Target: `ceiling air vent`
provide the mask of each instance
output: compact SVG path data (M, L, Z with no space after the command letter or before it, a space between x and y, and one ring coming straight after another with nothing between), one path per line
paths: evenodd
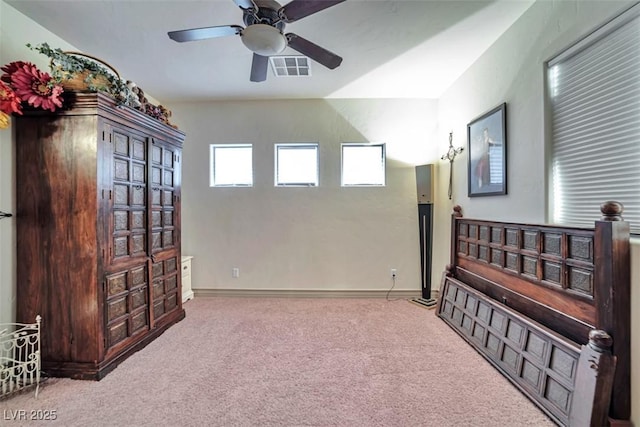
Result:
M300 77L307 77L311 75L310 60L305 56L270 56L270 61L274 74L279 77L293 76Z

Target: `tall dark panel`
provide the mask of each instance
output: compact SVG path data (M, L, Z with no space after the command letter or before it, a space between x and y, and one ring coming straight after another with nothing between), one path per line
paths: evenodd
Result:
M422 299L431 299L432 243L433 200L434 192L434 165L429 164L425 165L416 166L415 172L416 176L416 181L420 242L421 271L422 291Z
M433 204L418 204L419 220L420 244L421 269L422 287L422 298L426 299L430 299L431 295L432 249L432 226Z

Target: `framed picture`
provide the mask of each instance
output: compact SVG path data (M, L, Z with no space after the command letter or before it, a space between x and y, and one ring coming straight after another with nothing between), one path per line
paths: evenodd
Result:
M471 197L507 194L506 155L506 102L477 118L467 125L468 147L468 196Z

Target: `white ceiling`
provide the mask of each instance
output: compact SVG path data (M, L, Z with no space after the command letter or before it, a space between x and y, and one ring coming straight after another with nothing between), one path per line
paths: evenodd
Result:
M197 0L5 0L13 7L84 52L103 59L117 69L122 77L136 82L145 92L164 102L181 100L322 98L438 98L535 0L419 0L350 0L287 25L285 32L293 32L343 57L343 63L333 71L313 62L311 77L275 77L270 69L266 82L249 82L252 53L242 44L239 35L184 43L174 42L168 38L167 31L219 25L243 25L242 12L232 0L201 1ZM288 47L283 54L299 54Z

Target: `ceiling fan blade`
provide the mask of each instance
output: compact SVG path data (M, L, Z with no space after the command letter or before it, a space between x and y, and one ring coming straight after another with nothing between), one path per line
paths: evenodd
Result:
M290 23L338 4L347 0L293 0L281 8L279 12L282 17L283 15L283 21Z
M251 71L250 81L255 82L261 82L266 80L268 68L268 57L260 55L254 53L253 56Z
M286 35L288 42L288 46L330 69L335 69L343 62L341 57L307 40L293 33L287 33Z
M252 0L233 0L235 4L239 7L244 10L248 9L252 9L257 10L258 8Z
M193 41L239 34L243 30L243 26L233 25L228 25L226 26L219 26L199 28L175 31L168 32L168 37L177 42L184 42Z

